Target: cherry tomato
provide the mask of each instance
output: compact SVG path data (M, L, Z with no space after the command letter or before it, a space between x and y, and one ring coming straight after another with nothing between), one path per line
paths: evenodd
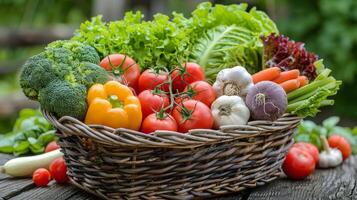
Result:
M340 150L342 154L343 158L343 160L345 160L351 155L352 151L351 145L349 143L343 136L338 135L334 134L335 135L331 135L328 139L329 146L332 148L336 148Z
M53 151L60 148L60 146L55 142L57 141L53 141L49 143L48 143L45 149L45 151L46 153L52 151Z
M314 158L315 162L315 164L318 164L319 158L319 152L318 148L314 145L310 143L301 142L297 143L296 143L292 146L298 148L307 152Z
M184 90L187 85L196 81L204 80L205 79L205 75L203 70L199 65L195 63L188 62L183 64L182 63L182 68L179 68L173 71L171 75L172 81L172 86L174 91L178 91L180 92Z
M178 131L184 133L188 132L188 130L195 129L208 129L212 128L213 124L213 116L212 116L210 108L205 105L204 103L194 100L186 100L179 105L175 107L172 114L178 125Z
M210 107L213 102L216 98L216 94L212 86L206 82L204 81L197 81L190 84L190 85L185 88L184 92L188 92L190 97L192 95L191 99L193 99L201 102L205 104L209 107Z
M282 167L284 172L289 178L297 180L301 180L305 178L314 172L316 164L314 158L308 152L296 147L291 147L293 148L290 148L287 154Z
M47 169L43 168L38 168L40 169L35 170L32 176L32 179L36 186L40 187L44 187L47 186L51 179L51 175L50 173Z
M169 97L165 94L164 93L154 94L156 93L152 90L145 90L141 92L138 97L140 101L142 109L143 119L145 119L148 115L152 113L157 112L166 107L169 105Z
M171 115L163 116L164 117L159 117L157 113L153 113L149 115L144 119L144 120L141 127L141 131L145 133L151 133L157 130L164 130L173 131L177 131L178 127L176 122Z
M50 169L49 167L51 173L53 177L56 182L62 184L67 183L69 179L67 175L67 168L64 160L63 157L55 159L50 165Z
M139 80L140 72L140 68L133 59L128 56L121 54L113 54L107 56L100 62L100 66L107 70L112 72L114 76L115 76L119 77L119 81L124 84L129 86L137 90L138 78Z
M156 86L161 85L160 89L166 92L169 92L168 75L168 73L160 71L161 72L156 73L155 71L149 69L147 70L146 70L140 75L138 85L138 89L139 93L145 90L154 90Z

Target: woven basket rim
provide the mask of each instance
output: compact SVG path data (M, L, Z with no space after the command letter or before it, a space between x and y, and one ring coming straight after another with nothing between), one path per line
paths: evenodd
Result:
M147 134L142 132L124 128L120 128L116 129L101 125L88 125L77 119L69 116L64 116L59 119L45 109L41 109L42 112L45 118L49 121L58 129L62 132L73 133L76 135L91 138L97 142L109 145L118 145L130 147L154 147L187 148L191 148L204 145L207 145L229 141L239 138L250 137L268 134L277 131L294 128L298 125L302 118L292 114L286 113L280 118L275 121L266 121L262 120L256 121L250 121L245 125L235 125L221 126L218 130L210 129L193 129L186 133L182 133L171 131L156 131L150 134ZM231 130L240 130L235 133Z

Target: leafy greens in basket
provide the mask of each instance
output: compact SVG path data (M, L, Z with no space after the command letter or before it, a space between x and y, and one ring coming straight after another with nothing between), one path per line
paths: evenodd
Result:
M231 5L226 6L222 5L217 5L213 7L211 3L206 2L201 4L192 12L192 16L188 18L179 13L173 13L173 18L170 20L168 16L161 14L155 15L153 21L143 21L141 12L134 13L128 12L122 20L107 23L103 22L100 16L94 18L90 21L83 23L72 39L78 41L87 43L96 48L101 57L113 53L123 53L134 58L142 68L171 69L180 63L189 60L196 62L205 68L207 78L213 81L216 75L222 68L242 65L246 67L251 73L257 71L261 68L261 57L263 50L263 46L262 42L259 38L260 35L266 35L272 32L279 33L273 21L263 12L252 9L247 12L247 4Z

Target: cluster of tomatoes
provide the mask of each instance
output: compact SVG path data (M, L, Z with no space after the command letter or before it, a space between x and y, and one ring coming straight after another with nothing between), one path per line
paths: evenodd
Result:
M67 173L67 167L63 158L63 157L54 160L50 165L48 170L45 168L40 168L34 171L33 176L32 174L32 179L36 186L41 187L47 186L49 182L50 182L52 178L59 184L63 184L67 183L69 179ZM45 151L46 153L60 148L57 143L54 141L49 143L46 147Z
M132 58L122 54L113 54L106 57L101 61L100 65L114 76L114 78L124 84L128 85L137 95L140 101L141 105L143 120L141 127L141 131L145 133L150 133L159 130L186 132L191 129L199 129L197 128L209 129L213 127L214 120L210 108L211 104L216 98L216 93L210 84L205 81L205 75L203 69L198 64L189 62L185 63L171 71L158 70L148 69L140 73L140 68Z
M293 145L289 150L284 161L282 168L285 174L290 178L296 180L301 180L307 177L312 174L319 165L319 160L322 159L321 155L318 148L314 144L303 142L298 142ZM334 148L340 151L342 156L342 159L345 160L350 156L352 152L352 148L348 141L343 137L339 135L333 134L328 138L328 143L329 147Z

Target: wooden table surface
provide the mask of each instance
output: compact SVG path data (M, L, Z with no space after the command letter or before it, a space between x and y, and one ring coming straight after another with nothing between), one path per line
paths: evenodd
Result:
M333 200L338 199L345 200L357 200L357 156L349 158L342 166L334 169L322 170L317 170L314 175L303 181L292 181L283 177L268 184L254 189L250 189L240 193L216 198L218 200ZM67 185L63 186L56 184L52 181L48 187L44 188L36 188L31 179L17 179L11 178L3 174L0 174L0 200L6 199L17 200L27 200L31 199L42 200L70 200L79 199L94 200L98 198L82 191L71 185ZM8 160L14 157L6 154L0 154L0 166Z

